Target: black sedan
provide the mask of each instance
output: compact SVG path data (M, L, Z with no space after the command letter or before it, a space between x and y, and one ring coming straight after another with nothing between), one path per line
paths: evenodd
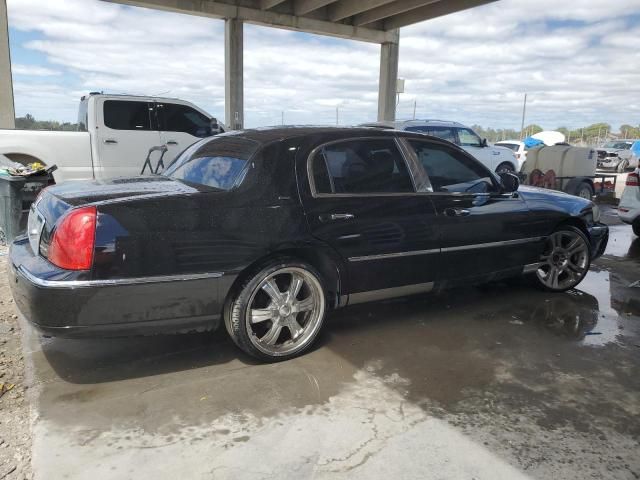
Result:
M587 273L591 260L602 254L609 235L594 204L582 198L518 185L517 177L507 173L497 176L464 151L449 142L420 134L362 128L313 128L248 129L205 139L188 148L159 176L64 184L46 189L31 209L27 235L17 239L10 248L11 286L16 303L33 325L46 335L72 337L163 333L216 328L223 321L234 342L247 353L266 360L283 359L300 354L313 343L329 310L347 305L429 291L437 288L529 274L541 288L559 292L575 287Z

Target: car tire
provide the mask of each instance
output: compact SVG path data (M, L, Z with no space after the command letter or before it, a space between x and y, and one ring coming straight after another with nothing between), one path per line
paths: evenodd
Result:
M635 235L639 237L640 237L640 217L637 217L632 224L632 229Z
M576 287L585 277L590 267L591 261L591 248L589 240L581 230L572 226L562 226L547 237L544 249L540 259L539 267L533 275L536 281L536 285L543 290L554 292L562 292Z
M629 166L629 161L625 159L623 160L621 160L616 169L618 173L624 173L627 169Z
M502 162L496 169L496 173L502 173L504 172L515 173L515 169L511 163L507 162Z
M592 186L587 182L581 182L575 190L574 195L586 199L591 200L594 195L594 191Z
M246 276L227 302L224 311L225 326L234 343L249 355L264 361L280 361L290 359L303 353L313 344L322 326L327 308L326 294L320 275L311 265L289 258L276 258L266 263Z

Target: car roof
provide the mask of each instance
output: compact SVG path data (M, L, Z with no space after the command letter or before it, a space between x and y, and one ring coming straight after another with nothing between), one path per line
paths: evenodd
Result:
M264 127L227 132L216 136L217 137L236 136L241 137L264 144L279 141L296 138L308 135L327 134L334 134L337 136L389 136L389 131L382 130L378 128L356 127L307 126L278 126L274 127Z
M416 120L408 120L386 121L371 122L360 125L361 126L392 129L405 130L409 127L434 126L444 126L464 128L468 128L463 124L453 121L430 119L420 119Z

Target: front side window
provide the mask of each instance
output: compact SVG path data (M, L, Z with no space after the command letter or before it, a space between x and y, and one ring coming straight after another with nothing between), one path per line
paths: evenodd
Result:
M459 144L462 146L481 146L481 139L476 133L471 130L467 128L459 128L458 130Z
M247 170L249 160L259 148L258 143L236 136L228 136L224 137L215 137L197 142L188 148L164 171L163 175L190 183L203 185L224 190L229 190L240 184Z
M317 152L312 160L312 173L316 192L326 194L408 193L414 192L413 186L409 172L405 162L393 139L364 139L344 141L327 145L323 147Z
M154 129L152 120L153 110L153 106L150 102L115 100L108 100L104 102L104 122L106 127L117 130L127 130L146 131Z
M418 140L410 140L409 143L414 150L420 163L426 171L434 192L486 193L490 193L496 190L491 174L480 164L475 160L447 146Z
M211 135L211 120L206 116L191 107L177 104L164 103L162 104L157 104L160 122L160 128L162 131L181 132L187 133L193 136L203 138Z

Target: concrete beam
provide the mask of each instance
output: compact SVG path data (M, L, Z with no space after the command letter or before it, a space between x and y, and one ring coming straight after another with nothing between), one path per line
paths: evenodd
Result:
M359 27L304 17L251 8L218 3L210 1L182 0L101 0L109 2L195 15L216 18L234 18L247 23L331 36L374 43L393 42L396 37L395 33L364 27Z
M9 42L8 24L7 7L6 0L0 0L0 128L6 128L11 129L15 128L15 112L13 91L11 67L10 47Z
M383 23L386 30L399 28L456 12L467 9L494 2L495 0L452 0L442 1L441 1L408 11L389 18Z
M396 106L396 89L398 73L399 53L399 42L388 42L381 45L380 68L378 105L378 121L391 121L395 120Z
M285 2L287 0L261 0L260 7L263 10L268 10L280 4Z
M395 15L409 11L419 7L437 2L438 0L398 0L364 12L355 16L352 24L358 26L362 26L386 19Z
M337 0L295 0L294 7L294 11L295 15L299 16L304 15L328 5L336 1Z
M235 19L225 19L225 123L230 128L236 130L243 128L243 50L243 24L241 20Z
M357 14L389 3L394 0L341 0L330 5L328 11L330 21L339 21Z

